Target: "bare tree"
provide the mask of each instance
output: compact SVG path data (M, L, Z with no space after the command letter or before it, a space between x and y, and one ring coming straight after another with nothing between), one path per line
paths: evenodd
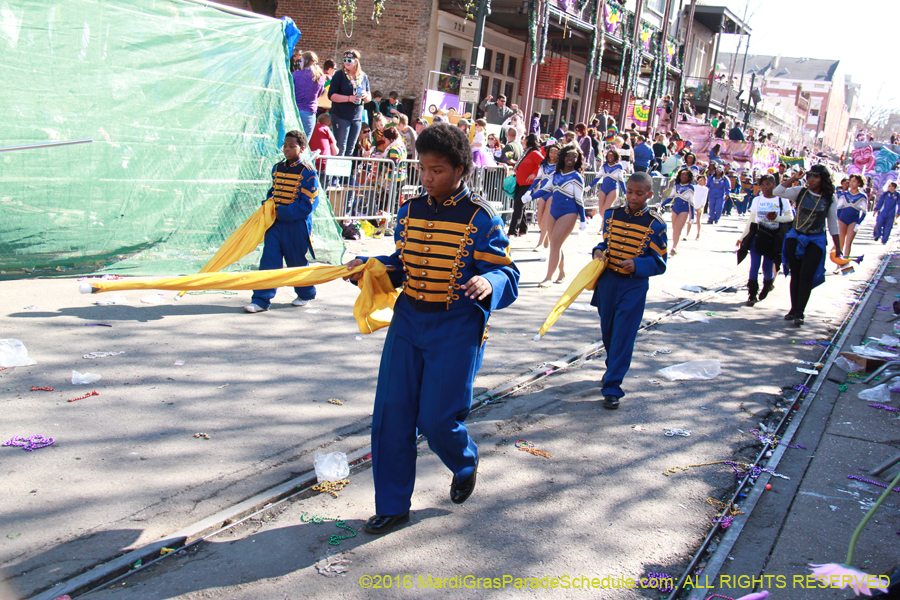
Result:
M884 86L883 83L875 97L875 101L870 105L862 107L862 113L860 117L862 121L860 129L864 131L867 130L877 140L884 140L889 138L892 132L900 130L900 113L894 112L893 108L896 104L895 98L884 99Z

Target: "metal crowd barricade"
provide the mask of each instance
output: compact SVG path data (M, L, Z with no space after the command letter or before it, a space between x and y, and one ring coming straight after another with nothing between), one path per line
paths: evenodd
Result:
M324 188L336 219L340 221L370 219L387 219L392 222L397 213L399 190L403 184L396 183L404 165L397 165L391 160L383 158L362 158L342 156L330 156L316 159L316 166L321 184ZM407 167L407 178L410 171Z
M598 197L600 186L592 189L590 188L591 184L595 181L598 176L598 172L594 171L583 171L584 185L583 204L586 211L594 210L595 212L599 207L599 201Z
M491 167L481 167L474 169L470 179L475 179L474 190L482 196L494 209L499 214L511 214L513 210L513 199L505 194L503 190L503 185L506 177L513 172L502 165Z

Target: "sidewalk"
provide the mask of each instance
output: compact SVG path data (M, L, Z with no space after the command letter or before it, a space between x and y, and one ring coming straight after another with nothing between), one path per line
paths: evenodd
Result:
M786 587L757 586L756 590L767 589L773 600L841 599L853 597L852 589L810 591L792 583L792 574L809 573L808 564L844 563L852 533L884 488L847 478L852 475L886 484L896 475L898 466L890 468L877 478L866 474L877 465L900 452L900 438L896 412L871 408L868 401L858 399L858 393L879 384L863 385L861 379L847 377L846 372L836 366L819 376L847 382L847 390L841 392L837 383L826 381L815 398L792 444L800 444L807 449L788 449L778 468L778 472L791 477L790 481L772 479L773 489L763 494L721 573L726 576L786 575ZM900 561L898 546L900 527L900 496L891 493L865 528L857 544L852 566L870 574L891 573ZM891 332L892 311L876 309L891 306L900 292L900 284L881 280L865 306L861 306L859 317L839 352ZM891 256L885 275L897 277L900 270L900 256ZM707 592L738 597L751 590L724 587ZM899 396L893 393L894 407Z

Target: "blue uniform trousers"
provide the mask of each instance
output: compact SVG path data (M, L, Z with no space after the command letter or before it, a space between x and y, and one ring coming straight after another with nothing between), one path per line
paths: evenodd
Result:
M720 198L709 198L709 213L708 224L717 223L721 218L725 202L725 197Z
M469 436L464 421L471 409L473 381L481 362L485 314L479 307L473 305L440 312L418 312L401 293L384 344L374 405L371 440L377 515L400 515L410 510L415 478L417 432L426 436L430 448L461 482L473 472L478 455L477 446Z
M286 262L287 267L301 267L309 265L306 255L308 248L308 236L305 221L284 222L276 220L266 232L264 240L264 245L259 270L268 270L284 268ZM276 293L276 289L254 290L251 302L267 310ZM316 295L316 290L314 286L294 287L296 293L300 299L309 300L314 299Z
M879 212L874 228L874 239L877 240L881 239L882 243L886 243L891 233L895 217L895 213L891 213Z
M602 394L615 396L619 398L625 396L621 384L630 366L637 332L642 320L649 283L648 278L624 278L616 276L610 271L605 271L598 281L592 303L597 306L601 321L601 333L607 357L606 362L607 369L603 381Z

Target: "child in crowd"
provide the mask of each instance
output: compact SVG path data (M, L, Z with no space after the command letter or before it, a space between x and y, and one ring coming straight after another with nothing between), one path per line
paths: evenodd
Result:
M647 206L652 196L652 179L647 173L637 172L630 177L626 185L626 206L607 210L604 216L604 241L594 248L594 259L608 259L608 265L597 282L591 304L597 307L601 320L601 333L606 352L606 370L602 382L603 407L609 409L617 409L624 392L621 385L630 366L636 335L642 319L650 276L662 274L666 269L667 243L666 223L659 215Z
M426 193L405 203L398 211L394 254L375 258L386 265L392 283L402 289L394 307L393 317L384 344L374 404L371 440L376 512L363 527L369 533L381 535L408 521L415 478L417 433L425 435L430 448L454 474L450 486L450 500L458 505L465 502L475 488L479 449L463 424L471 406L474 377L481 364L490 312L510 305L516 299L519 273L508 254L509 243L501 219L486 201L469 190L464 180L473 168L472 151L463 131L444 122L424 129L416 143L421 181ZM361 265L365 259L357 258L347 264L349 270ZM358 282L361 272L347 278Z
M284 160L275 164L272 170L273 184L264 201L274 198L277 213L276 220L265 233L264 244L259 270L279 269L285 267L303 267L309 264L306 255L308 251L315 258L311 245L312 213L318 205L319 183L315 168L310 164L301 161L300 157L307 147L307 139L302 132L293 130L286 133L283 146ZM277 289L254 290L251 303L244 307L245 312L256 313L268 310ZM297 296L291 305L304 306L317 295L314 286L294 287Z

